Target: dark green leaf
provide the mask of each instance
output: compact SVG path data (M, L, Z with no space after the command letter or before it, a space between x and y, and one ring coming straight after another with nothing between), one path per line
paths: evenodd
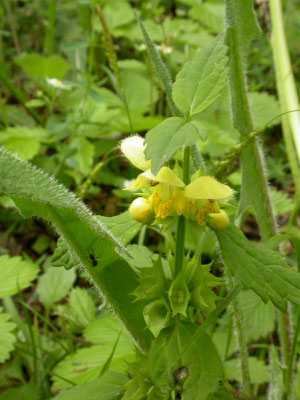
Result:
M247 240L241 231L235 225L231 225L225 230L216 232L220 245L221 253L225 263L232 273L238 277L245 286L255 291L265 303L270 299L280 310L285 311L287 307L287 300L300 305L300 274L287 264L279 253L272 250L266 249Z

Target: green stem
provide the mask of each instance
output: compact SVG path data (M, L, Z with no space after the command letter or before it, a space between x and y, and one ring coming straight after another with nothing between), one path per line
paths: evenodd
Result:
M57 5L57 0L50 0L48 1L47 20L47 30L45 39L44 44L44 51L45 53L50 55L54 52L55 34L56 11Z
M243 390L246 394L251 396L251 385L249 368L247 339L245 330L243 313L240 304L238 297L236 297L232 302L232 306L234 322L236 334L237 339L239 348L242 378L242 386ZM228 283L229 289L232 290L233 286L233 278L228 270L226 270L226 276Z
M179 217L177 227L176 245L175 256L175 277L178 275L182 268L182 266L184 255L185 228L185 219L183 215ZM186 186L189 183L190 177L190 147L186 146L184 150L183 174L183 181Z
M288 364L287 379L287 384L286 389L287 399L289 399L291 395L292 389L292 380L294 364L295 361L296 349L299 334L300 326L300 308L298 305L297 307L297 316L296 321L297 319L293 340L291 351Z
M273 55L275 67L277 88L282 112L293 110L299 110L300 106L296 86L289 55L285 33L285 29L280 0L269 0L270 12L272 27L272 35L271 39L273 51ZM282 122L283 134L294 181L296 189L296 195L298 200L300 196L300 111L282 116Z

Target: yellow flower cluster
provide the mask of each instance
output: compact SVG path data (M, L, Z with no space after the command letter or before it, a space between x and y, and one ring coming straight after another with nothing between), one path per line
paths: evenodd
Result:
M197 178L186 187L181 179L168 167L162 167L155 177L151 172L151 160L146 160L144 153L144 140L138 136L132 136L122 141L120 146L123 153L135 167L145 171L139 175L136 180L127 190L143 188L146 186L153 186L153 190L147 199L139 198L145 201L136 199L132 204L129 210L134 218L142 222L146 222L152 212L152 206L156 217L162 220L169 216L180 215L187 214L189 218L194 219L201 225L205 225L206 216L210 216L211 224L214 229L224 229L229 223L229 219L225 211L220 209L218 200L223 200L232 197L233 191L230 187L219 182L211 176L202 176ZM138 215L138 219L134 217Z

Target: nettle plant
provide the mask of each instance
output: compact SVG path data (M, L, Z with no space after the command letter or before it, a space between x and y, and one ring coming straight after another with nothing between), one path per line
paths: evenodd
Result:
M103 375L94 383L60 393L57 398L64 399L91 397L104 399L214 399L227 398L222 385L224 378L222 360L210 336L221 314L230 303L234 317L242 376L241 398L251 398L252 391L245 333L237 295L245 287L252 290L266 303L270 300L278 310L281 336L282 364L290 367L282 379L289 394L295 352L289 355L287 328L287 301L300 305L300 275L288 265L277 249L283 237L276 234L276 227L268 192L262 157L252 123L246 88L245 59L248 45L258 30L250 1L238 2L227 0L226 5L226 34L218 36L211 46L198 52L193 59L185 64L177 76L173 86L168 72L144 26L138 18L150 57L166 95L173 115L148 132L144 139L136 134L120 142L120 150L129 161L142 171L133 184L126 189L136 194L136 198L130 206L125 225L116 229L112 224L92 214L81 201L45 173L4 150L0 150L0 192L10 197L25 218L38 217L50 221L59 235L58 245L52 259L52 265L68 268L76 267L85 268L104 303L119 319L131 336L136 346L136 360L128 363L128 374L110 372ZM201 122L201 113L217 99L229 81L231 96L233 125L241 134L241 143L208 174L197 145L198 140L204 141L209 133ZM186 252L185 241L187 228L199 241L202 232L210 230L217 239L224 268L224 277L216 276L211 272L212 263L202 265L200 251ZM139 229L150 225L165 238L166 257L153 253L143 245L128 246L123 236L132 218L139 222ZM254 208L262 236L265 241L264 246L249 242L238 226L239 217L250 207ZM227 169L239 155L241 159L243 181L238 211L234 214L230 202L235 193L225 182Z

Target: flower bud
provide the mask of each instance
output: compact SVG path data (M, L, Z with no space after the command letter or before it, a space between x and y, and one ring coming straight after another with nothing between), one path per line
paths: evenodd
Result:
M208 214L209 218L208 222L210 227L215 230L223 230L227 228L230 222L228 215L223 209L222 210L221 208L219 213L210 213Z
M146 160L144 152L145 146L143 138L137 135L136 136L132 136L125 139L121 142L120 148L123 153L132 164L137 168L141 170L145 171L151 168L151 160Z
M129 212L132 217L133 218L137 221L141 223L150 223L154 216L153 209L152 205L146 199L142 197L137 197L132 203L129 208Z

